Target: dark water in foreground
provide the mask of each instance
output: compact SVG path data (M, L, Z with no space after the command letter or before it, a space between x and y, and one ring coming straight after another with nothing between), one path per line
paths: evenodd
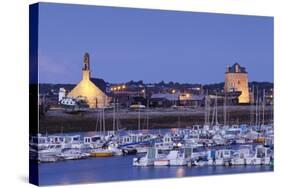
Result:
M132 161L134 156L124 156L120 157L100 158L92 158L81 160L66 161L51 163L39 164L39 181L40 185L70 184L85 183L106 182L111 181L134 180L178 177L210 175L229 174L239 173L262 172L273 171L273 167L267 166L242 166L228 167L218 166L194 167L190 168L185 166L173 167L132 167Z

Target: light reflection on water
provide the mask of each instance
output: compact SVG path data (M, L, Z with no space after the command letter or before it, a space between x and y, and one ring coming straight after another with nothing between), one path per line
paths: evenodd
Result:
M195 167L191 168L184 166L174 167L167 167L163 166L159 167L132 167L132 161L134 156L126 156L122 157L100 158L91 158L83 160L56 162L57 163L40 164L39 167L40 185L69 184L103 182L113 181L132 180L163 178L209 175L238 173L257 172L273 171L273 168L268 166L248 166L226 167L221 166L213 167L208 166L204 167Z
M176 177L184 177L184 173L185 169L184 168L186 167L179 166L181 167L177 167L176 173Z

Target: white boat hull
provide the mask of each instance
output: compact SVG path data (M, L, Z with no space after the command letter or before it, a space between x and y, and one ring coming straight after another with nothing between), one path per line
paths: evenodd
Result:
M262 163L261 164L261 159L259 158L247 158L246 160L246 164L249 165L261 165Z
M157 158L154 162L154 166L168 166L169 164L169 160L164 159L162 160L157 160Z
M270 163L270 158L268 157L264 158L263 158L261 162L263 165L269 165Z
M231 159L231 164L234 165L244 165L245 163L245 159L241 158L233 158L235 159Z
M173 159L169 160L169 165L174 166L182 166L187 164L186 160L182 159Z
M215 161L215 165L219 166L224 165L224 160L222 159L216 159Z
M139 158L141 159L137 158L133 158L133 166L140 166L145 167L146 166L150 166L154 165L154 164L153 160L150 160L146 158Z

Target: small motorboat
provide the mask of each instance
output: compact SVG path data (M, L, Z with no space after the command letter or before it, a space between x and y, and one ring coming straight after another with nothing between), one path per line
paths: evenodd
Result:
M90 156L93 157L109 157L113 156L113 152L107 149L102 149L102 148L100 149L94 149L94 150L90 152Z

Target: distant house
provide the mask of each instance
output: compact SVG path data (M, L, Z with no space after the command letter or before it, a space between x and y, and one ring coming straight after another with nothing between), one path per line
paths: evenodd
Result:
M196 107L201 106L204 102L204 95L198 95L187 93L181 93L179 96L179 105L184 106L192 107Z
M170 107L174 105L177 105L179 100L179 94L175 93L177 94L163 93L158 93L156 94L152 94L150 101L150 106L153 107Z

